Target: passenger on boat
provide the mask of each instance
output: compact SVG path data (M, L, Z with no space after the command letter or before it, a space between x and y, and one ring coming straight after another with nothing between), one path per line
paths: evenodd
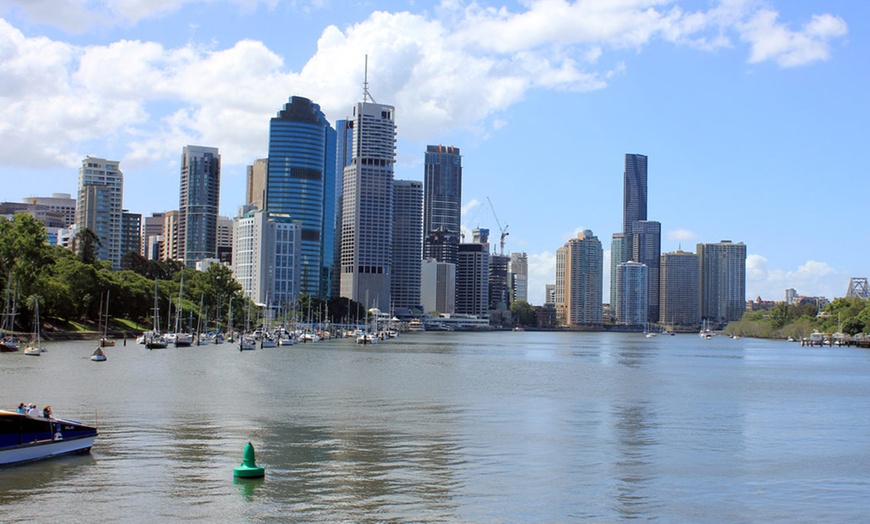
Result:
M32 416L36 416L37 414L37 409L35 404L32 403L27 406L26 410L26 414Z
M25 414L27 409L27 407L23 402L19 404L17 412L20 414Z
M43 418L47 418L45 419L51 418L52 414L52 411L50 405L46 405L43 410Z

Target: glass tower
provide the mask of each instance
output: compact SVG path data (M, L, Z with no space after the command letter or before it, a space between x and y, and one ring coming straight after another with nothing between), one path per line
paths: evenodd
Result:
M288 215L291 220L301 226L300 241L300 291L311 296L323 296L328 289L330 260L324 265L324 250L332 254L334 238L323 229L332 230L335 208L333 202L327 203L331 189L334 195L335 165L334 147L335 133L318 105L306 98L293 96L270 122L269 148L264 207L269 214Z
M425 153L424 168L425 199L423 220L424 242L424 258L432 258L438 261L458 263L458 248L461 218L461 195L462 173L460 149L452 146L428 145Z
M181 181L178 230L179 255L188 267L194 267L197 261L217 257L217 217L219 209L220 183L220 155L217 148L187 145L183 149L181 168Z
M623 233L632 234L632 224L637 221L647 220L647 156L638 154L625 154L623 222Z

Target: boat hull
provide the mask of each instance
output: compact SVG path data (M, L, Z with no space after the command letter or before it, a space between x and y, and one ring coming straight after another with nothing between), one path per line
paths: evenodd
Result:
M1 412L0 417L0 466L16 464L46 459L67 454L89 452L98 434L96 428L84 425L77 422L59 419L51 419L7 412Z

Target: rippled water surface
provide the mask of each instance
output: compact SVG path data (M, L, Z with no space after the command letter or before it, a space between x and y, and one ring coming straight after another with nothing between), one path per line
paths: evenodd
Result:
M118 521L305 522L459 521L464 522L608 522L629 519L675 522L868 521L870 493L870 351L844 348L808 349L784 342L716 337L708 342L692 335L648 339L639 334L525 332L521 333L415 333L375 346L359 346L344 340L240 353L231 344L150 351L133 343L108 349L107 363L89 361L94 342L53 343L42 357L0 353L0 402L9 409L24 401L52 405L55 415L98 424L101 434L90 454L0 470L0 522ZM239 481L232 477L246 442L253 442L266 479Z

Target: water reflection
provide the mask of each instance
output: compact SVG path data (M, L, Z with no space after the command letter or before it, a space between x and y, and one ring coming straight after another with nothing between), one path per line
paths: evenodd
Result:
M652 473L652 461L654 449L659 443L655 437L657 426L653 419L653 413L646 403L631 404L614 406L613 411L617 441L616 448L618 455L615 463L616 493L614 498L616 503L615 510L625 518L647 518L655 514L653 510L659 506L649 492L657 477Z

